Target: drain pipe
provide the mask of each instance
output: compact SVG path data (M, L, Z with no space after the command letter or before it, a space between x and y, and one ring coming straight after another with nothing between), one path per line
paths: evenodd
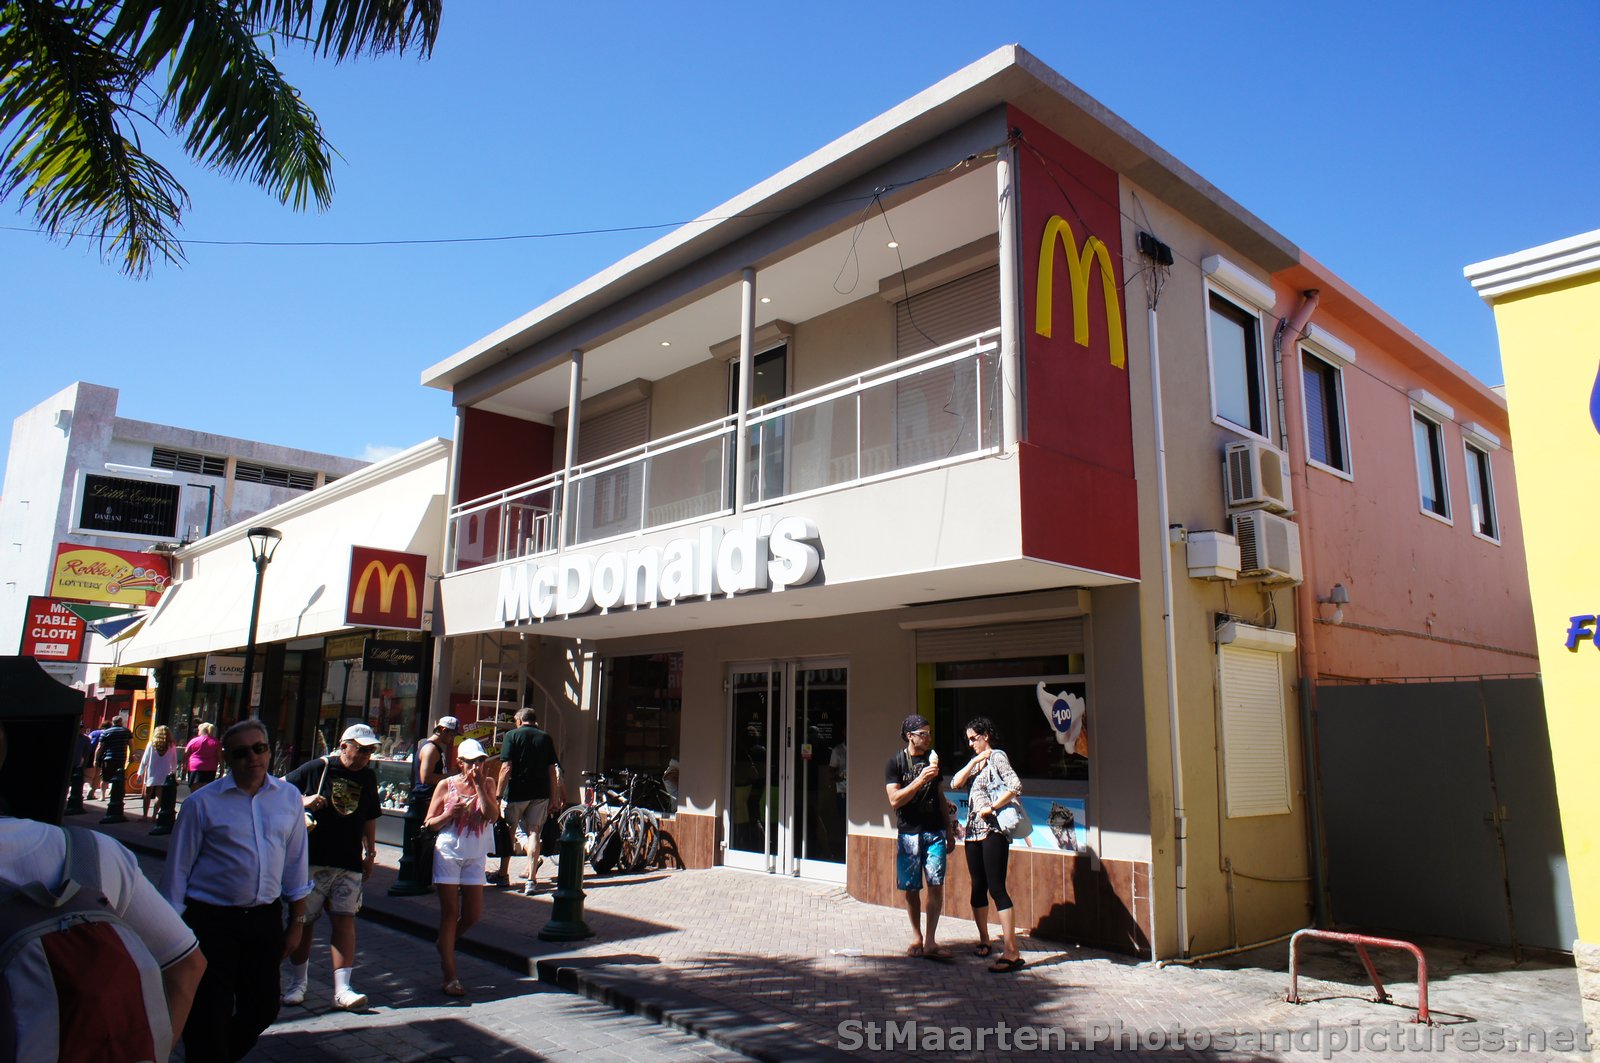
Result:
M1166 459L1157 313L1153 298L1147 308L1153 430L1156 455L1156 488L1160 542L1162 604L1167 708L1168 712L1175 855L1176 925L1178 957L1187 956L1189 941L1187 899L1187 822L1183 784L1175 652L1174 594L1172 568Z
M1308 824L1312 890L1312 926L1327 927L1329 919L1319 761L1316 738L1317 695L1316 691L1317 633L1314 614L1317 583L1314 570L1315 554L1309 542L1312 502L1305 455L1288 447L1291 415L1296 436L1305 437L1300 404L1286 404L1283 346L1303 333L1319 302L1319 290L1307 289L1293 315L1281 322L1274 339L1274 358L1279 397L1280 437L1291 464L1291 481L1297 481L1296 514L1301 534L1304 583L1295 590L1299 710L1301 719L1303 772ZM1302 377L1298 385L1303 395Z

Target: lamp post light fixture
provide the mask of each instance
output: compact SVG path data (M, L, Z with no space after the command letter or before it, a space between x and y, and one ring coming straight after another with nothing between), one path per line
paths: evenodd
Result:
M241 695L245 712L253 717L254 713L248 712L253 678L257 631L265 572L282 537L277 529L262 526L249 529L247 535L256 572L252 605L243 667Z

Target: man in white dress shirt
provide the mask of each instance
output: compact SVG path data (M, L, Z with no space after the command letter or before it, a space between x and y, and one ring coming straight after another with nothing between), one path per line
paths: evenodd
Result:
M280 998L278 966L283 956L298 943L309 883L304 813L299 790L269 775L271 749L267 732L258 719L237 722L223 735L222 747L231 775L192 794L181 808L159 889L194 931L208 964L182 1036L188 1063L232 1062L243 1058L278 1014ZM292 908L285 928L283 901Z

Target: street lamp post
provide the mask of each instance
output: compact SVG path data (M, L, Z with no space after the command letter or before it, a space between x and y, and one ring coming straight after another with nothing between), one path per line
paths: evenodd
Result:
M241 696L243 702L241 719L255 714L248 712L253 678L257 631L265 572L282 537L280 532L270 527L255 527L248 530L247 535L256 572L252 605L243 668Z

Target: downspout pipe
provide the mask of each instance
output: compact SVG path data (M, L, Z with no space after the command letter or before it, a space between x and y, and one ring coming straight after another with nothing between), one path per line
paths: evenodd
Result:
M1174 595L1172 568L1166 458L1157 312L1153 299L1147 310L1152 411L1156 464L1156 484L1165 660L1166 699L1168 712L1175 857L1176 923L1177 956L1187 956L1189 944L1187 897L1187 818L1184 794L1175 646Z
M1303 583L1295 589L1299 710L1302 733L1301 744L1312 885L1312 924L1318 928L1330 925L1318 748L1316 739L1318 638L1315 614L1318 581L1315 574L1316 554L1310 541L1313 503L1309 485L1305 447L1292 448L1287 444L1290 436L1304 440L1303 405L1304 375L1295 376L1294 390L1302 402L1285 402L1289 374L1285 372L1283 350L1286 343L1297 341L1303 334L1319 302L1318 289L1304 291L1295 313L1281 323L1274 337L1274 359L1278 385L1280 437L1291 464L1291 482L1295 483L1296 517L1300 532ZM1301 365L1298 354L1293 359L1293 369Z

